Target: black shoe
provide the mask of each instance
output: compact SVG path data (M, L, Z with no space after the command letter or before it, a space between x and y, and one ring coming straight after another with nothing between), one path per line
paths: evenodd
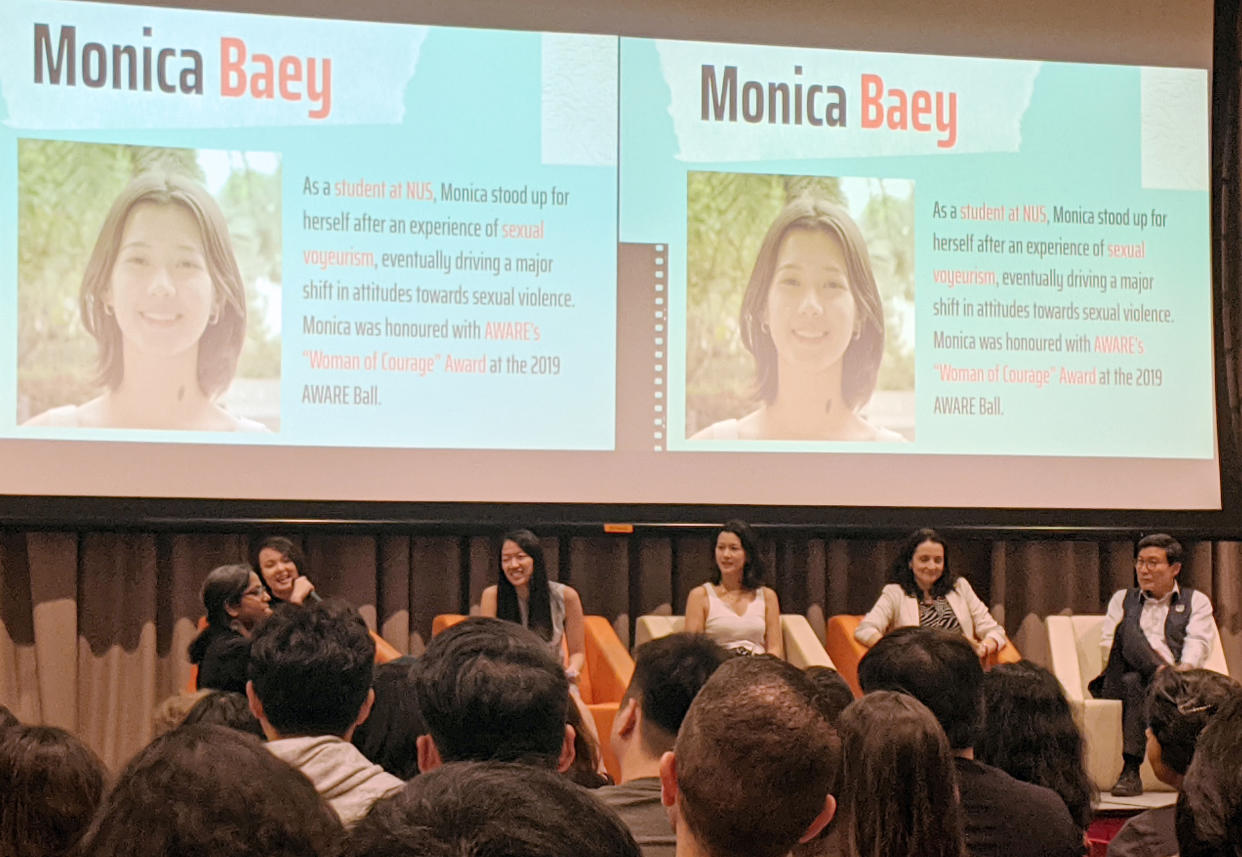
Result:
M1111 791L1113 797L1131 797L1143 794L1143 787L1139 771L1131 768L1125 768Z

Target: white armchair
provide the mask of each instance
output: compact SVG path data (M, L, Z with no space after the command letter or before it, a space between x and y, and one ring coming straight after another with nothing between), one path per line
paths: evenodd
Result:
M1106 655L1101 646L1103 615L1050 615L1046 619L1052 670L1062 685L1085 740L1085 762L1088 774L1097 787L1103 792L1110 788L1120 774L1122 766L1122 722L1120 701L1093 699L1087 689L1087 684L1101 672ZM1212 650L1204 666L1208 669L1229 674L1218 632ZM1144 761L1141 771L1144 790L1170 790L1157 779L1148 762Z
M804 616L797 614L781 614L781 626L786 660L793 665L802 669L812 666L834 667L823 645ZM638 617L635 632L635 647L647 641L682 631L684 626L684 616L678 616L649 614Z

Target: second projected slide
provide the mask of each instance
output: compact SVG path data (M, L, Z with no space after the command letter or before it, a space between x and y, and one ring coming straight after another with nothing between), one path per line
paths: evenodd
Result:
M19 345L0 360L0 431L11 437L425 448L612 449L615 440L616 38L356 23L58 2L17 2L0 13L8 48L0 60L0 182L5 210L0 261L5 340Z
M672 450L980 454L1211 459L1214 441L1206 71L1142 68L621 39L621 241L668 246L668 448Z

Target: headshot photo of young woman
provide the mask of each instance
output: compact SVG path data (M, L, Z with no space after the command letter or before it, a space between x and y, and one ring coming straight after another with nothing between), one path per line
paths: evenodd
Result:
M862 229L846 207L811 186L785 203L767 225L741 296L735 339L749 357L750 377L744 380L728 373L737 363L724 354L716 371L709 360L695 361L694 343L702 338L688 336L687 371L687 433L691 440L779 440L869 442L905 442L913 433L912 393L887 397L899 406L877 418L871 406L891 330L867 241ZM714 400L705 393L714 384L719 392ZM693 291L687 310L693 326ZM730 404L736 411L728 416L721 413Z
M87 394L73 393L75 399L34 412L22 424L33 427L186 430L218 432L267 432L271 426L232 410L221 400L233 383L248 333L247 291L224 210L200 180L166 162L132 176L112 200L86 259L77 296L78 317L71 330L81 329L94 342L94 365L74 367L93 387ZM56 390L38 383L38 372L31 369L23 380L44 400Z

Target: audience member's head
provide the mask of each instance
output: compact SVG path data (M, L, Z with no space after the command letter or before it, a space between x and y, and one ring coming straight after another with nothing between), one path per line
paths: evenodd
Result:
M261 725L251 710L246 696L240 693L224 691L211 691L198 700L182 720L182 725L191 725L199 723L221 725L254 735L260 738L265 737Z
M498 619L474 617L452 626L434 637L412 672L419 706L428 734L418 738L419 766L424 773L450 761L513 761L565 770L573 761L573 730L567 727L568 679L544 641L522 626Z
M582 709L575 701L571 692L566 709L566 723L574 732L573 746L574 756L570 765L563 773L575 783L585 788L593 789L612 784L610 777L602 771L602 751L592 732L584 722Z
M262 625L253 638L250 653L248 694L253 709L269 738L324 735L331 735L349 739L356 724L366 719L372 699L372 680L375 645L363 620L354 607L330 600L300 607L283 607Z
M854 695L848 684L834 668L822 666L812 666L805 669L805 673L814 685L821 704L821 710L830 723L835 726L842 711L854 701Z
M1242 695L1234 695L1220 707L1201 732L1194 755L1183 779L1176 806L1176 828L1180 857L1242 857Z
M877 690L893 690L909 693L930 709L940 723L954 751L973 747L981 714L981 689L983 673L978 657L971 646L961 634L904 626L889 632L866 653L859 663L859 682L865 694Z
M530 766L492 762L451 763L411 780L403 791L378 803L353 830L345 853L350 857L497 857L639 857L640 851L626 826L608 809L563 776Z
M105 769L94 753L70 733L55 727L18 725L0 732L0 853L6 857L53 857L71 854L90 822L103 796L105 784Z
M375 699L369 717L356 728L351 741L366 758L400 779L407 780L418 774L416 740L425 730L410 672L417 660L409 655L374 667L374 682Z
M613 723L611 742L613 751L622 766L622 781L655 773L644 769L652 764L657 764L661 755L672 749L685 714L698 692L718 667L730 658L728 651L706 635L679 633L648 641L636 649L634 671ZM628 770L636 766L644 770Z
M157 705L152 715L153 737L158 737L180 726L189 712L199 701L213 691L204 687L192 693L180 692L167 697Z
M1094 790L1084 765L1084 742L1060 683L1052 673L1026 660L1016 663L998 665L985 674L983 681L983 718L974 747L976 759L1005 771L1016 779L1051 789L1061 797L1077 825L1085 830L1094 816L1092 805Z
M337 854L343 833L338 819L303 775L268 752L257 738L222 726L199 724L181 727L157 739L133 758L107 796L84 842L83 853L95 857L166 857L170 855L227 855L231 857L323 857Z
M1157 777L1169 785L1178 788L1191 762L1200 735L1211 718L1225 702L1242 692L1242 685L1228 676L1204 669L1179 670L1165 669L1157 672L1149 686L1146 705L1148 728L1148 758Z
M907 693L877 690L848 705L837 722L843 749L843 762L839 825L845 852L853 857L962 857L964 845L962 823L958 805L953 754L943 730L930 710Z
M840 767L840 741L822 714L814 687L800 670L776 658L761 656L732 658L714 671L690 706L677 737L673 753L664 756L660 767L663 795L679 841L688 836L694 850L715 857L780 857L798 842L815 837L831 819L836 805L830 790Z

